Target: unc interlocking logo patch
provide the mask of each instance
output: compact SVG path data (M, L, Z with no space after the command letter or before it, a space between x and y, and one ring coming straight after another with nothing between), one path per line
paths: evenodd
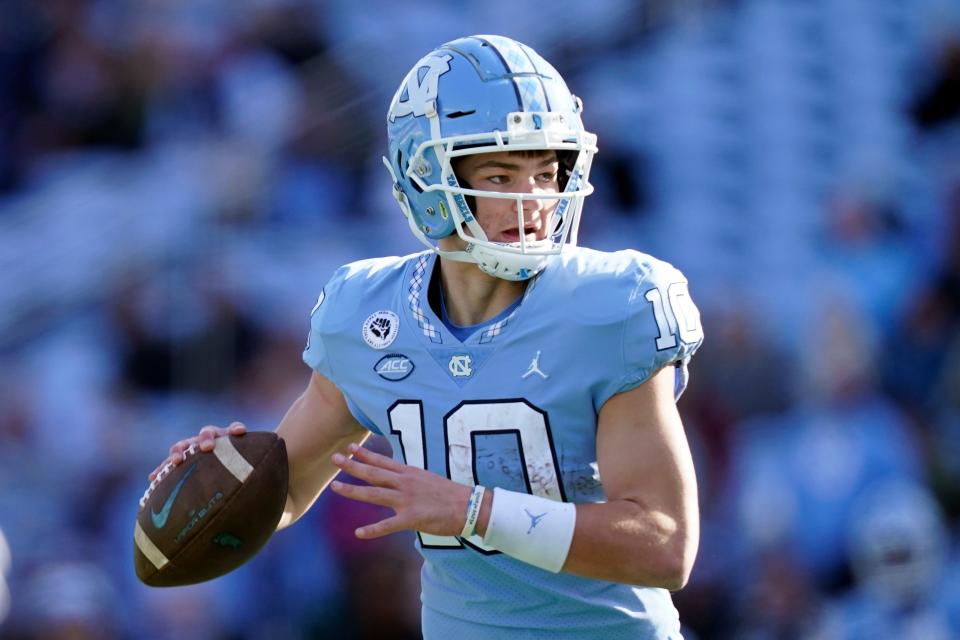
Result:
M455 355L451 357L448 366L450 373L455 377L467 377L471 376L473 372L472 367L472 359L470 355L462 354L464 355Z
M364 321L362 332L364 341L371 347L375 349L384 349L391 345L397 337L399 326L399 319L397 315L391 311L387 310L381 310L372 314Z
M422 59L400 87L392 102L389 118L391 123L397 118L409 115L424 116L435 109L435 101L438 91L439 78L450 69L449 63L452 58L449 54L436 55L432 54Z

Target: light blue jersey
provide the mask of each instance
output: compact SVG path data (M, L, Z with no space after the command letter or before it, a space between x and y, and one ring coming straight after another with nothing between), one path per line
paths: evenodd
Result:
M389 437L396 459L468 485L480 484L576 503L606 500L597 465L596 432L598 411L612 395L635 388L663 366L677 366L677 396L686 385L686 363L702 341L699 315L690 298L685 277L671 265L634 251L607 253L571 247L551 259L542 273L530 282L521 304L510 315L484 327L461 343L446 327L427 303L427 292L436 257L430 253L362 261L342 267L326 285L314 310L304 362L338 385L356 418L370 430ZM663 639L680 637L678 615L667 590L635 587L542 570L486 547L478 536L467 539L417 534L424 561L422 572L423 636L461 640L526 637Z

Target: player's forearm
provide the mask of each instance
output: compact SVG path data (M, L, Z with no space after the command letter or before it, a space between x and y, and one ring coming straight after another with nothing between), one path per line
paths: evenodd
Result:
M293 524L308 511L322 492L330 483L338 470L335 468L324 474L325 480L314 490L312 482L297 482L291 477L283 513L277 526L277 531Z
M329 463L326 469L319 469L305 478L291 476L284 511L278 524L277 531L292 524L305 514L336 475L339 469Z
M295 484L291 484L288 489L284 510L276 529L281 530L294 523L307 512L317 499L322 492L326 488L336 475L339 470L334 467L333 469L324 474L325 481L319 487L316 491L312 491L304 495L303 489L299 490Z
M330 461L332 453L345 450L350 443L361 443L371 434L357 423L350 414L342 397L332 384L315 374L306 390L291 406L281 421L276 430L286 443L289 470L288 493L284 511L277 528L282 529L299 519L314 503L320 494L339 472L339 468Z
M316 455L314 459L300 463L296 466L291 465L286 504L277 529L282 529L292 524L305 514L341 470L329 460L333 453L345 450L350 443L362 443L370 434L364 431L337 440L328 449Z
M642 586L655 587L677 590L685 585L691 571L699 540L699 521L694 500L684 511L686 515L678 517L659 511L645 508L632 500L618 500L597 504L578 504L573 539L562 571L586 577ZM488 491L484 496L476 530L481 536L486 535L492 509L493 491Z
M276 529L279 530L283 529L292 524L302 515L302 511L297 508L295 503L291 499L289 493L288 493L283 513L277 525Z
M577 522L570 550L563 571L588 577L644 586L659 587L674 590L682 588L688 580L697 551L699 536L699 521L695 510L681 517L646 508L629 500L619 500L606 503L577 505Z

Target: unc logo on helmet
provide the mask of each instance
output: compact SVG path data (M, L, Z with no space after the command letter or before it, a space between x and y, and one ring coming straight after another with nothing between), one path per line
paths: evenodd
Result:
M391 104L388 118L390 122L408 115L424 116L436 108L435 101L437 94L440 76L450 70L449 62L453 57L447 54L441 55L431 54L422 59L408 75Z
M507 280L523 280L538 274L549 256L559 253L566 243L575 244L583 199L593 191L588 175L596 148L596 136L584 130L580 115L582 106L555 69L534 50L509 38L482 35L462 38L444 44L415 64L395 94L388 113L389 152L383 159L393 181L393 192L413 234L428 247L448 259L474 263L486 273ZM560 163L559 193L542 194L465 189L455 174L450 160L466 154L552 149ZM490 241L467 203L466 196L514 200L516 208L520 228L525 200L555 200L544 240L503 243ZM436 241L456 233L466 244L462 250L442 250Z

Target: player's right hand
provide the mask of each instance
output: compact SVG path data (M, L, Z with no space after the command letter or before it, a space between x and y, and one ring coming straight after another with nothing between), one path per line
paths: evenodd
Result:
M183 462L186 458L185 452L191 447L195 447L198 451L209 452L214 449L216 438L231 435L239 436L246 432L246 426L239 422L233 422L226 428L209 425L203 427L196 436L181 440L170 447L168 457L149 474L148 478L151 482L160 474L161 470L169 465L176 466Z

